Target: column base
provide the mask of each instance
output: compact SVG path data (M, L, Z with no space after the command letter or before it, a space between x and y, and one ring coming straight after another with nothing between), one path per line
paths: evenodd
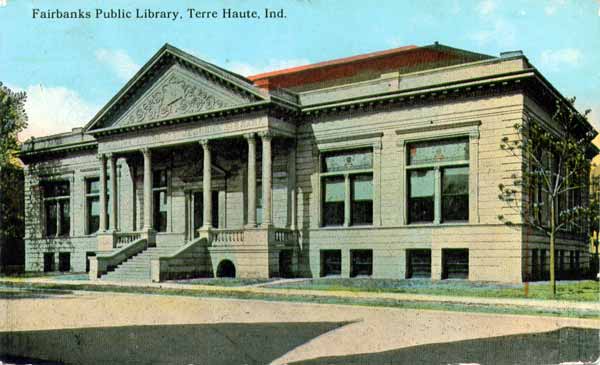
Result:
M208 226L204 226L200 228L197 231L199 235L198 237L201 238L205 238L210 241L210 233L213 228L214 227Z

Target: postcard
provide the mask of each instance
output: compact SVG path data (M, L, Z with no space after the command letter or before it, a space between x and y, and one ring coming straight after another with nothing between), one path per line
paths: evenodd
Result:
M0 364L549 364L600 364L600 286L599 282L600 152L600 1L427 0L423 1L225 0L186 1L0 0Z

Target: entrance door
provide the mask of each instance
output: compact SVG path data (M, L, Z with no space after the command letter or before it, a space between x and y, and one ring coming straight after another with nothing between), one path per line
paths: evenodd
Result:
M192 202L193 207L192 224L194 232L193 236L198 238L198 234L197 230L202 227L203 223L203 191L197 191L193 193ZM219 215L218 206L218 191L212 191L212 227L218 228Z

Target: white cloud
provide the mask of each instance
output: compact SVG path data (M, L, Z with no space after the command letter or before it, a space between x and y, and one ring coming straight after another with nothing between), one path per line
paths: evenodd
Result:
M561 8L566 5L566 0L550 0L544 9L545 14L551 16L555 14Z
M32 136L39 137L58 133L67 132L76 127L83 127L95 114L99 109L99 107L82 99L78 93L65 87L46 87L42 85L30 85L26 89L15 87L10 88L14 90L26 91L27 97L25 108L28 118L28 127L19 136L20 141L24 141Z
M544 50L541 55L540 60L540 66L549 71L557 71L564 67L577 67L581 63L583 56L581 50L574 48L562 48L564 49L550 50Z
M478 3L476 7L477 12L481 15L485 16L490 15L496 10L497 5L495 1L496 0L483 0Z
M97 49L95 55L97 60L108 65L117 76L124 81L127 81L141 68L124 50Z
M251 65L246 63L236 62L232 62L227 65L226 68L234 72L244 76L256 75L261 73L279 70L293 67L310 64L310 61L306 59L292 59L286 60L274 59L270 59L266 65L261 66Z
M517 32L516 27L511 23L501 18L494 22L492 27L473 33L468 37L480 44L480 46L486 45L493 43L502 48L509 48L514 46L516 42Z

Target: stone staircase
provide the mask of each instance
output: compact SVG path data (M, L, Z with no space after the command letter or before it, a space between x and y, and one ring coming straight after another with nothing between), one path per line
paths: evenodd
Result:
M112 271L110 271L100 277L101 280L112 281L145 281L147 282L151 280L150 261L159 257L170 254L176 251L179 247L170 245L168 246L154 247L150 247L131 257L119 265Z

